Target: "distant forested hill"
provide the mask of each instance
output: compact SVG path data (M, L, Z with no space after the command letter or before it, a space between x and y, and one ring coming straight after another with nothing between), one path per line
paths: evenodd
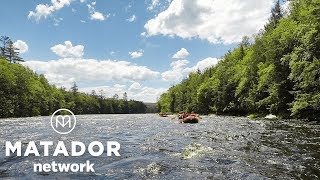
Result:
M59 108L68 108L76 114L125 113L146 113L146 107L144 103L139 101L129 100L128 101L126 92L121 99L117 98L105 98L104 96L96 94L93 90L92 94L79 93L75 83L69 92L63 88L58 89L54 86L50 85L44 75L38 75L31 70L19 64L15 63L9 59L0 59L0 117L19 117L30 116L49 115Z
M167 93L163 93L158 103L161 112L177 112L183 110L204 113L231 114L235 115L258 114L263 115L271 113L283 118L297 118L320 119L320 113L320 0L291 0L290 14L286 18L281 10L279 2L275 4L270 18L264 29L257 34L252 41L246 36L238 47L227 53L219 63L203 72L199 72L191 73L188 78L182 81L181 83L170 88Z

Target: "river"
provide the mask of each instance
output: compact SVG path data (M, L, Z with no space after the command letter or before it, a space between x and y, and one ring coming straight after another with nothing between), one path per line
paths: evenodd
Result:
M22 118L0 119L0 137L1 141L0 162L0 177L34 179L49 179L56 178L79 179L320 179L320 125L314 122L307 122L296 120L278 120L250 119L242 117L205 116L198 124L181 124L169 118L162 118L152 114L142 115L78 115L76 128L69 135L60 135L54 132L50 125L50 117L38 117ZM107 157L105 153L98 157L93 157L88 153L79 157L67 157L61 156L55 157L31 156L25 157L5 156L5 141L22 141L24 148L30 140L38 142L44 140L69 142L78 141L88 144L92 141L99 141L103 143L109 141L117 141L121 144L120 157L113 156ZM95 173L41 173L33 172L33 163L51 163L52 161L66 163L80 163L89 160L94 163Z

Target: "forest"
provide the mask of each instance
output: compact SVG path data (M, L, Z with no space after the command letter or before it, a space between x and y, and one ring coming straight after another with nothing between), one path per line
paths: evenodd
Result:
M224 115L250 115L250 117L260 117L271 113L280 118L294 118L314 120L320 120L320 0L294 0L290 2L289 12L285 14L281 8L280 1L276 2L271 12L271 16L269 20L262 30L252 38L244 37L241 43L234 49L225 54L216 66L209 68L204 71L193 72L179 84L173 86L159 98L158 105L159 111L164 112L195 111L199 113L209 114L212 113Z
M0 118L34 116L46 116L51 114L56 110L62 108L68 108L76 114L103 114L118 113L122 114L133 113L146 113L146 106L143 102L132 100L128 100L127 93L124 93L122 98L119 98L119 95L115 95L111 98L106 98L102 93L98 94L94 91L90 94L86 94L78 91L78 88L75 82L70 90L66 90L65 88L58 88L52 85L50 85L44 75L38 75L28 68L16 62L24 61L19 56L17 49L13 47L10 38L3 36L1 39L2 45L1 49L0 68Z

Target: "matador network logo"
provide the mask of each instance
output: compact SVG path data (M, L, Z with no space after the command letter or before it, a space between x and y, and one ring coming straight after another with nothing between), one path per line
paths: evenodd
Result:
M76 118L72 111L71 111L67 109L59 109L53 113L51 117L51 126L55 132L59 133L64 135L69 133L75 128L76 124Z
M71 144L63 141L36 141L32 140L27 144L26 148L23 147L21 141L14 142L8 141L5 142L5 153L7 157L14 156L15 153L17 157L22 156L41 156L45 157L50 156L54 159L58 156L63 156L67 157L71 156L76 157L82 156L86 153L89 153L92 157L96 157L100 156L104 153L106 153L106 156L120 156L120 144L116 141L108 141L103 144L103 143L97 140L93 141L88 144L86 144L80 141L71 141ZM94 172L94 163L90 163L90 158L83 163L78 163L58 162L54 161L50 162L39 162L33 164L33 168L34 172ZM76 125L76 117L73 112L67 109L59 109L53 113L51 117L51 126L54 131L62 135L66 135L73 131Z

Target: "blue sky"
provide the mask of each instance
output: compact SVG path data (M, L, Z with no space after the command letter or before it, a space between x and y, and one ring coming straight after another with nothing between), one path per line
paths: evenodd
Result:
M80 90L86 92L93 90L100 91L106 96L128 92L129 98L151 102L155 102L158 96L172 85L179 82L191 72L197 69L202 70L216 64L227 51L236 47L239 42L244 35L251 36L258 32L267 21L274 1L270 0L261 1L251 0L244 1L238 0L231 0L226 2L222 0L132 0L125 1L111 0L48 0L44 1L36 0L32 1L8 0L2 2L2 8L0 16L8 22L0 28L0 35L9 36L20 50L22 56L26 62L22 64L37 72L45 74L50 83L59 86L70 87L74 81L78 84Z

